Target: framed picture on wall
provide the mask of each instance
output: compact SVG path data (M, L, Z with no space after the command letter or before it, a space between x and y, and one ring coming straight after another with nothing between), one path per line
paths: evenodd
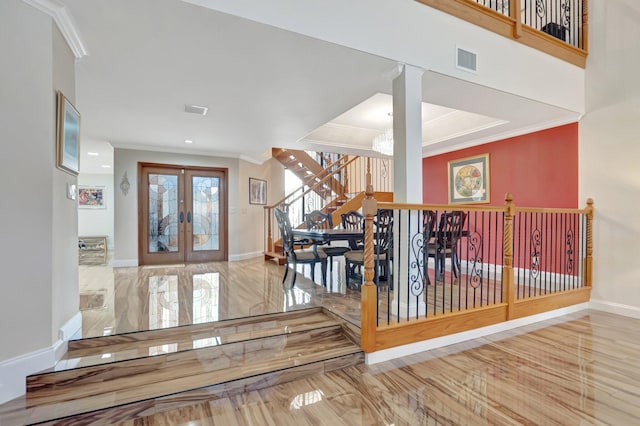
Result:
M448 198L450 204L463 203L490 203L489 157L488 153L482 155L455 160L448 162Z
M56 136L56 164L58 168L72 175L77 176L79 172L80 134L80 114L67 98L59 90L57 93L57 113Z
M78 186L78 207L84 209L106 209L104 187L96 186Z
M249 178L249 203L251 204L266 205L267 195L267 181L254 178Z

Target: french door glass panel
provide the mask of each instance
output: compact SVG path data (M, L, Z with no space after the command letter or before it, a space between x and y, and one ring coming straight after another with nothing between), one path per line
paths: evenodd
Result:
M220 206L219 201L220 177L196 176L192 176L192 201L193 223L192 233L193 251L214 250L219 250L220 246L219 225L219 220Z
M149 206L148 223L148 248L150 253L165 252L177 252L179 248L178 200L178 176L174 175L149 174L148 191Z

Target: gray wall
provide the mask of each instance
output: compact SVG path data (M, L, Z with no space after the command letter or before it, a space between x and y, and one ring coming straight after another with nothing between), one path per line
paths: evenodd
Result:
M0 48L3 64L0 69L0 134L2 141L2 154L0 158L0 197L3 201L0 234L3 242L0 255L0 267L3 272L0 303L0 361L45 348L50 347L57 337L57 330L78 311L76 245L76 216L73 202L66 202L66 182L75 182L75 178L55 169L55 89L60 88L73 98L74 92L73 61L60 44L59 34L48 16L19 0L5 0L0 3Z
M264 206L250 205L248 192L249 176L268 180L268 203L279 201L283 192L284 171L282 166L274 160L268 160L263 165L258 165L234 158L229 158L123 149L117 147L114 151L114 180L119 183L126 170L131 186L127 196L116 186L114 201L115 207L114 231L115 236L114 265L118 267L138 260L138 199L137 168L138 162L195 166L220 167L228 168L228 211L229 215L228 228L228 251L230 260L261 254L263 250L263 216Z

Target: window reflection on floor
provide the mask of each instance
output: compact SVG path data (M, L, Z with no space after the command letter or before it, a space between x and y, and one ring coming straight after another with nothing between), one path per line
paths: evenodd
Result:
M311 300L311 294L296 287L285 292L284 305L283 311L285 312L290 310L290 308L301 305L310 304Z
M176 343L172 343L170 344L166 344L157 346L149 347L149 355L151 356L165 354L173 353L177 352L178 348L178 344Z
M149 328L154 329L172 327L179 325L179 307L178 284L178 279L177 275L165 275L161 276L153 276L149 277L149 285L148 289L149 299Z
M217 321L219 320L219 302L220 274L216 272L201 274L193 274L193 307L192 320L193 324Z
M322 401L324 394L322 390L313 390L315 391L306 392L302 394L295 396L290 404L290 410L299 409L309 405L317 403Z

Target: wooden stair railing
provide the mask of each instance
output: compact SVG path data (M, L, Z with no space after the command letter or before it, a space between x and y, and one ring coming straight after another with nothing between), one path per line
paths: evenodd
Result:
M299 178L303 182L305 186L312 186L312 182L325 177L330 176L322 185L314 185L312 190L322 197L326 198L333 192L341 195L345 193L345 188L340 181L334 178L334 174L330 170L342 161L340 159L324 168L305 151L280 148L272 148L272 156L276 159Z

